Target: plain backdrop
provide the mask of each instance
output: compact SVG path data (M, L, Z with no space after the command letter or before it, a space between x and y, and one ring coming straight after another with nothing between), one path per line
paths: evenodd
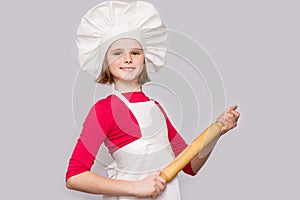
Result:
M300 162L299 157L299 130L298 126L300 107L299 80L300 64L299 55L300 51L299 2L290 0L282 1L260 0L246 1L231 0L191 1L151 0L169 28L180 32L196 41L204 47L216 65L222 78L226 93L226 106L237 104L242 115L237 128L221 139L208 162L195 178L180 174L183 200L250 199L299 199ZM0 106L1 126L0 158L1 162L0 178L1 186L1 199L23 199L64 200L101 199L101 196L84 194L66 189L64 180L69 158L78 136L78 127L74 119L73 91L78 69L76 56L75 33L81 17L87 10L101 1L92 0L62 1L55 0L49 1L27 0L29 1L1 1L0 6L1 35L0 39L1 63L1 102ZM174 121L181 121L170 111L170 118ZM189 143L191 138L184 132L184 136ZM209 125L202 123L199 130Z

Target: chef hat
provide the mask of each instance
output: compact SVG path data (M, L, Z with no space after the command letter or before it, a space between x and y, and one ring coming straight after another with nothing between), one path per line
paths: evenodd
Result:
M76 42L78 49L78 58L81 70L89 72L96 80L100 74L107 50L114 41L123 38L129 38L137 40L142 45L144 52L146 65L149 72L156 72L165 64L167 31L156 9L149 3L141 1L128 2L112 1L108 1L99 4L92 8L82 17L81 22L77 30L77 35Z

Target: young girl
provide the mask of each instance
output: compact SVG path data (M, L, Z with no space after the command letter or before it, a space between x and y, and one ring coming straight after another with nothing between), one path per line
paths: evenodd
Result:
M78 29L77 43L79 50L79 58L81 62L81 67L97 78L97 82L103 84L113 84L115 92L107 97L96 102L89 112L83 125L82 131L72 154L66 176L66 184L68 188L85 192L104 195L102 199L131 199L150 198L176 200L180 199L180 191L177 177L168 183L159 175L159 171L173 160L187 145L172 125L161 105L156 101L151 99L144 94L142 86L145 82L149 81L147 69L158 67L164 62L166 30L157 13L151 4L139 1L134 3L116 2L105 2L94 7L84 16ZM107 167L109 177L104 177L90 171L100 146L103 142L117 164ZM222 134L236 126L240 114L236 111L237 105L227 109L217 120L224 124ZM200 169L209 157L212 148L205 153L195 157L183 170L186 174L195 175Z

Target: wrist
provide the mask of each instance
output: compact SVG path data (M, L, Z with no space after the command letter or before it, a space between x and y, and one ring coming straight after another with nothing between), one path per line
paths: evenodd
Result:
M136 183L136 181L129 181L128 186L129 197L130 196L132 196L137 197L137 193L136 188L137 188Z
M227 132L229 131L223 126L221 129L220 137L221 136L223 135Z

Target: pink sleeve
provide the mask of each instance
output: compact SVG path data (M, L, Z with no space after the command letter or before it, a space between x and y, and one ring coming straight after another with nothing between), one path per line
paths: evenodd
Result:
M175 156L176 156L179 154L188 146L184 140L181 136L173 126L168 117L166 113L162 107L157 101L156 103L163 113L166 119L166 122L168 130L168 135L171 146ZM183 169L183 171L187 174L194 176L195 174L192 169L191 164L192 163L188 163Z
M66 180L72 176L82 173L86 171L90 171L91 168L94 163L94 161L100 146L105 139L108 131L107 126L101 114L105 113L104 110L98 111L102 108L99 105L95 104L91 109L86 118L79 138L71 156L68 167L66 175Z
M78 174L82 173L86 171L90 171L91 168L94 163L94 161L95 157L90 154L79 138L73 151L72 155L70 159L69 164L66 175L66 180L71 177Z

